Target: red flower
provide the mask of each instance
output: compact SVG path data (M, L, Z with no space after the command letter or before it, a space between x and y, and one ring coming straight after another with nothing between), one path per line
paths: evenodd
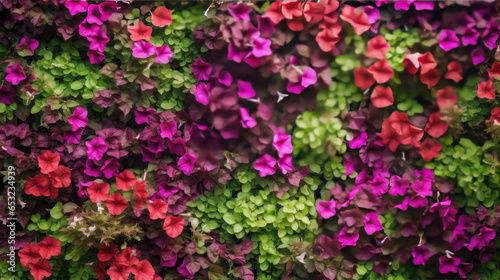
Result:
M419 57L422 55L419 53L415 53L413 54L405 54L404 58L402 63L405 69L411 74L415 74L418 70L420 66L419 59Z
M57 199L59 189L55 188L51 186L49 186L50 197L53 201L56 197Z
M116 255L115 260L116 263L119 263L130 267L131 266L139 262L136 256L135 250L130 249L132 248L127 247L120 253Z
M395 152L399 144L407 145L410 144L416 147L420 147L420 139L423 137L424 131L421 129L412 125L411 124L406 114L401 112L394 111L389 118L384 121L382 125L382 131L380 135L383 144L389 144L389 149L394 152Z
M156 199L154 202L147 205L148 209L150 213L150 217L152 220L161 219L165 219L167 210L168 210L168 204L164 202L164 201L160 199Z
M441 149L441 144L434 140L433 138L427 137L422 143L421 148L420 146L419 152L422 156L425 161L429 161L433 158L439 156L439 152Z
M100 247L97 256L100 261L105 262L111 260L118 252L118 246L112 243L106 244L103 243Z
M385 88L379 85L377 85L374 89L372 93L370 98L373 105L378 108L383 108L392 105L394 101L393 93L391 88L389 87Z
M151 12L151 23L154 25L159 27L163 27L168 25L172 23L172 11L163 6L159 6L155 10Z
M120 215L129 205L126 199L119 193L114 193L109 196L109 197L105 203L107 207L109 212L114 215Z
M138 41L143 40L147 41L150 40L152 32L152 28L148 26L146 26L143 22L139 22L139 23L133 26L129 26L128 29L129 33L131 34L130 38L134 41Z
M282 13L281 12L281 5L282 5L281 1L276 1L271 4L266 11L266 15L274 24L278 24L284 17Z
M150 280L154 277L155 273L155 272L151 264L147 260L143 260L132 266L132 272L135 276L135 280Z
M35 280L40 280L44 278L52 275L52 272L49 263L50 262L46 259L42 259L38 261L39 262L29 264L30 272L34 279Z
M332 51L334 48L335 44L339 41L340 37L339 38L339 33L341 29L341 25L337 22L337 24L323 24L323 23L319 25L319 27L324 29L318 33L316 37L316 40L318 44L322 51L327 52Z
M439 70L437 69L433 69L423 74L421 73L420 78L422 83L423 83L427 85L429 89L436 85L439 81L441 77L441 74Z
M104 262L98 261L96 267L95 266L94 271L97 275L99 280L104 280L106 277L106 267L110 265L110 262Z
M368 70L362 66L360 66L355 70L354 71L354 79L355 83L360 89L365 90L369 88L375 81L372 74L368 72Z
M430 52L426 52L425 54L419 56L418 60L421 67L421 75L424 74L428 73L430 71L436 68L437 64L433 56Z
M500 62L494 62L491 68L487 70L489 78L492 79L496 76L500 76Z
M445 76L446 79L448 79L452 80L457 83L462 80L462 71L463 71L462 67L460 63L453 61L455 62L450 62L447 67L448 71L446 75Z
M32 178L28 178L25 186L25 190L26 194L31 194L38 197L41 196L48 196L50 195L49 186L49 178L47 175L41 174L37 174L36 176Z
M439 108L442 109L451 106L457 102L458 98L451 87L452 86L448 86L443 89L437 91L437 103Z
M478 87L477 94L479 98L494 99L495 99L496 92L497 88L493 86L493 81L491 80L487 80L489 81L482 82L478 84Z
M304 10L303 8L304 13L304 17L308 23L316 23L322 20L323 19L325 10L325 6L319 3L313 2L306 2L304 5Z
M140 208L144 207L144 203L149 197L149 195L146 189L146 182L144 181L138 181L134 186L134 197L139 199L135 201L135 206Z
M372 65L368 68L368 72L372 74L377 83L384 83L388 81L393 77L394 73L387 60L386 59L382 59L377 61Z
M57 188L67 187L70 185L71 181L71 173L69 168L65 166L58 166L56 169L48 174L52 187Z
M87 189L90 199L92 202L96 203L107 200L110 187L108 183L99 183L94 181Z
M382 35L379 35L369 40L367 44L368 49L366 53L367 56L379 59L384 59L386 54L390 49L390 45L388 43Z
M370 29L371 26L369 22L367 14L364 12L364 8L362 7L355 8L351 6L347 5L345 5L342 10L342 14L340 15L341 19L351 24L354 28L355 34L360 35L366 31Z
M20 262L23 267L29 267L29 264L37 263L41 258L39 251L38 245L36 244L29 244L29 245L19 250L18 254L20 261Z
M166 232L169 237L174 238L178 236L182 233L184 225L184 219L185 218L181 217L167 216L164 221L163 228Z
M57 167L60 161L60 156L49 151L47 151L42 155L38 156L38 162L39 166L41 169L41 173L46 174L55 170Z
M436 113L431 114L429 118L429 121L425 127L425 131L430 135L433 137L437 137L436 138L441 136L446 132L448 127L448 123L442 120L441 121L441 116L439 112L434 112Z
M107 271L107 275L109 275L111 280L125 280L129 279L129 276L132 270L132 268L126 265L119 263L113 263L113 264ZM135 279L140 279L136 277Z
M118 190L129 191L132 186L136 183L137 179L133 173L128 170L126 170L116 176L116 187Z
M496 107L494 108L493 108L491 112L491 116L489 120L491 122L495 122L500 123L500 107ZM496 125L498 125L497 123Z
M44 259L49 259L53 256L58 256L61 252L61 241L58 239L53 237L47 236L42 240L42 241L37 244L39 249L40 256Z

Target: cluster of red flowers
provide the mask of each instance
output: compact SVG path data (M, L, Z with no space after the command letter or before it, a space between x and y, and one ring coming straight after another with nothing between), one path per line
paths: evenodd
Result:
M118 248L115 244L109 243L111 244L102 244L97 255L99 261L94 271L98 276L100 280L104 280L108 274L111 280L120 280L129 279L129 275L131 274L135 275L135 280L161 280L162 278L156 274L150 262L146 260L139 261L137 257L136 251L128 247L120 252Z
M41 174L37 174L36 176L28 178L25 187L26 194L31 194L35 196L46 196L55 199L58 195L59 189L68 187L71 183L71 173L68 167L59 165L60 160L60 156L49 151L47 151L42 155L38 156L38 164L41 169Z
M34 279L35 280L40 280L44 278L53 275L50 267L49 260L52 256L58 256L61 252L61 242L57 238L46 236L42 241L36 244L34 243L30 244L19 251L18 255L20 259L20 262L23 267L30 268L30 272Z
M172 11L163 6L159 6L155 10L151 12L151 23L156 26L161 27L167 26L172 23ZM131 35L130 38L134 41L138 41L143 40L148 41L151 39L152 31L152 27L145 25L141 20L138 24L128 27L128 30Z
M487 69L488 77L489 79L485 81L478 84L477 94L479 98L495 99L497 88L493 84L495 77L500 77L500 62L494 62L491 68ZM496 107L492 109L491 114L489 121L494 123L492 125L500 125L500 107Z

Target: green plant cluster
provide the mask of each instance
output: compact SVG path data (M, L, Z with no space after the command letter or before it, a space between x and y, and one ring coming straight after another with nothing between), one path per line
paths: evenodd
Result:
M491 115L491 109L496 106L490 105L493 103L492 100L488 100L483 98L478 98L477 91L478 83L480 83L480 77L473 76L468 78L466 82L461 87L456 89L456 92L458 96L458 102L460 106L466 108L463 112L461 116L461 121L468 124L472 127L482 123L486 120L488 120Z
M380 29L380 34L383 35L386 40L390 46L397 46L392 48L386 53L386 57L393 71L398 72L404 72L404 67L402 63L407 49L412 47L421 40L418 29L414 28L409 29L406 31L399 29L389 30L385 27L383 25ZM395 77L397 78L397 74Z
M359 280L421 280L432 279L433 275L430 271L426 270L423 266L418 266L407 263L402 265L399 261L395 260L390 263L387 270L387 273L383 276L373 270L374 266L374 263L370 261L362 262L357 263L356 272L352 279Z
M246 258L256 274L256 279L276 279L283 271L284 265L280 263L280 259L290 253L288 246L295 242L305 241L312 242L314 237L313 233L317 228L314 192L318 186L319 181L309 177L304 178L300 188L292 186L279 198L272 192L273 184L284 184L283 178L260 178L252 166L243 166L233 173L234 177L226 186L218 184L213 191L208 191L188 204L192 209L192 213L198 220L198 228L205 232L212 230L220 234L221 241L230 244L240 243L236 239L248 239L254 242L253 250Z

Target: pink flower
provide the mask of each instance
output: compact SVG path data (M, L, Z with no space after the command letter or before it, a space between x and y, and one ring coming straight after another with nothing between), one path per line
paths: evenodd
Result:
M142 40L134 42L133 51L132 55L136 58L146 58L154 54L156 49L154 45L151 43Z
M36 50L39 45L39 42L35 39L30 39L26 36L24 36L16 47L18 49L29 49L29 54L27 55L33 55L35 50ZM23 56L26 56L22 54L20 54Z
M442 29L438 36L439 38L439 44L443 50L448 51L452 49L457 48L460 44L460 42L458 38L455 33L452 30Z
M425 265L425 263L431 256L435 254L436 253L431 253L428 248L424 245L417 245L419 246L414 246L412 253L413 258L413 263L416 265Z
M78 144L80 143L83 132L83 129L79 129L76 131L64 131L64 137L68 145L69 144Z
M449 273L456 273L458 270L458 266L460 263L461 262L460 259L454 257L442 256L439 258L439 262L440 266L439 269L440 273L444 274Z
M472 57L472 61L474 65L480 64L481 63L485 61L485 53L482 47L476 47L471 53Z
M479 32L475 29L471 27L468 27L463 31L462 36L462 42L464 46L472 45L476 45L477 41L477 40L479 37Z
M311 67L307 66L302 71L302 75L300 79L300 82L296 83L290 82L287 85L287 91L297 94L301 93L304 89L311 85L315 84L317 81L317 75L315 71Z
M100 169L101 172L103 173L104 177L108 179L113 177L119 174L119 169L120 165L117 159L113 157L105 161L103 165Z
M262 157L256 160L253 166L258 172L259 170L259 176L261 177L265 177L269 175L272 175L276 173L276 167L275 169L276 161L273 157L268 154L264 154Z
M101 19L101 13L100 13L98 5L94 4L92 4L88 6L88 13L86 19L88 22L89 23L93 23L98 25L102 25L103 23L103 21Z
M6 104L9 105L13 103L14 102L14 98L16 94L16 91L11 86L7 85L4 85L0 87L0 103Z
M155 114L156 112L154 109L150 108L139 107L134 111L136 123L139 124L147 123L148 121L149 116Z
M287 174L287 172L293 171L292 158L290 155L286 155L280 158L279 158L277 162L278 166L283 174Z
M238 95L242 98L251 98L255 96L255 92L253 88L252 87L251 83L246 81L238 80Z
M86 142L88 158L89 159L101 160L104 154L108 149L107 145L101 137L96 137L91 140Z
M81 107L77 107L71 116L67 119L68 121L71 125L71 129L72 131L76 131L83 127L85 127L88 123L89 122L87 116L88 112L84 109Z
M192 64L191 68L193 72L194 75L198 81L203 80L208 80L210 74L212 70L212 68L211 64L205 62L200 58L199 58Z
M357 228L351 228L343 227L340 231L339 236L338 234L338 239L341 243L342 246L349 246L347 245L355 246L359 237L359 229Z
M70 15L76 15L77 13L81 13L86 12L88 8L88 4L87 1L75 1L67 0L63 2L67 9L68 8Z
M293 150L291 139L291 135L286 134L278 132L274 135L273 141L273 145L276 149L280 157L281 157L287 154L291 154Z
M211 83L206 84L203 82L199 82L196 86L195 93L195 100L201 104L206 105L209 103L210 90L209 92L210 84Z
M161 131L160 136L164 138L168 138L170 141L177 130L177 125L175 121L170 121L172 122L165 122L161 123L160 127Z
M397 195L404 195L410 183L409 181L396 175L395 175L391 177L390 182L391 187L389 191L389 194L394 196Z
M482 248L486 246L495 238L496 234L496 233L493 229L485 227L482 227L479 232L479 233L473 236L472 237L468 246L467 245L467 249L471 251L475 249L481 250Z
M241 118L241 123L243 127L247 128L251 128L255 127L257 123L255 119L250 116L247 109L242 107L241 106L239 110Z
M259 37L253 37L252 44L251 42L252 48L251 54L256 57L258 58L271 55L272 54L271 45L271 40Z
M194 155L189 153L187 153L185 154L179 158L177 165L178 169L184 173L184 174L189 175L191 174L194 168L195 163L196 163L198 158Z
M165 64L169 63L170 60L173 55L173 53L169 47L168 45L163 45L165 46L156 47L155 51L157 56L155 58L155 62Z
M316 206L317 212L318 210L319 215L325 219L327 219L335 215L336 213L336 207L337 203L335 200L331 200L329 201L317 201Z
M105 58L104 54L103 53L98 51L92 50L89 49L87 52L87 57L88 55L91 64L98 64L102 62Z
M107 42L109 42L109 39L104 31L100 28L96 26L92 26L90 34L88 34L87 39L89 40L90 44L89 49L103 53Z
M5 71L8 75L4 78L9 82L10 82L14 85L17 85L26 78L26 75L23 70L20 64L19 63L15 63L15 64L8 66Z
M378 215L374 212L370 212L365 215L364 221L365 227L364 227L367 234L370 235L371 235L377 231L379 231L383 229L383 228L379 219Z

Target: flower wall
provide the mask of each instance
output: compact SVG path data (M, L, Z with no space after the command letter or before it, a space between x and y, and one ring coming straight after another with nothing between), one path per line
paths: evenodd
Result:
M14 227L1 227L1 275L15 279L145 279L391 279L499 279L500 187L500 142L500 99L496 97L500 83L500 49L498 45L500 6L496 1L324 1L228 2L62 1L0 0L0 156L5 186L0 193L0 218L5 226L15 217Z

